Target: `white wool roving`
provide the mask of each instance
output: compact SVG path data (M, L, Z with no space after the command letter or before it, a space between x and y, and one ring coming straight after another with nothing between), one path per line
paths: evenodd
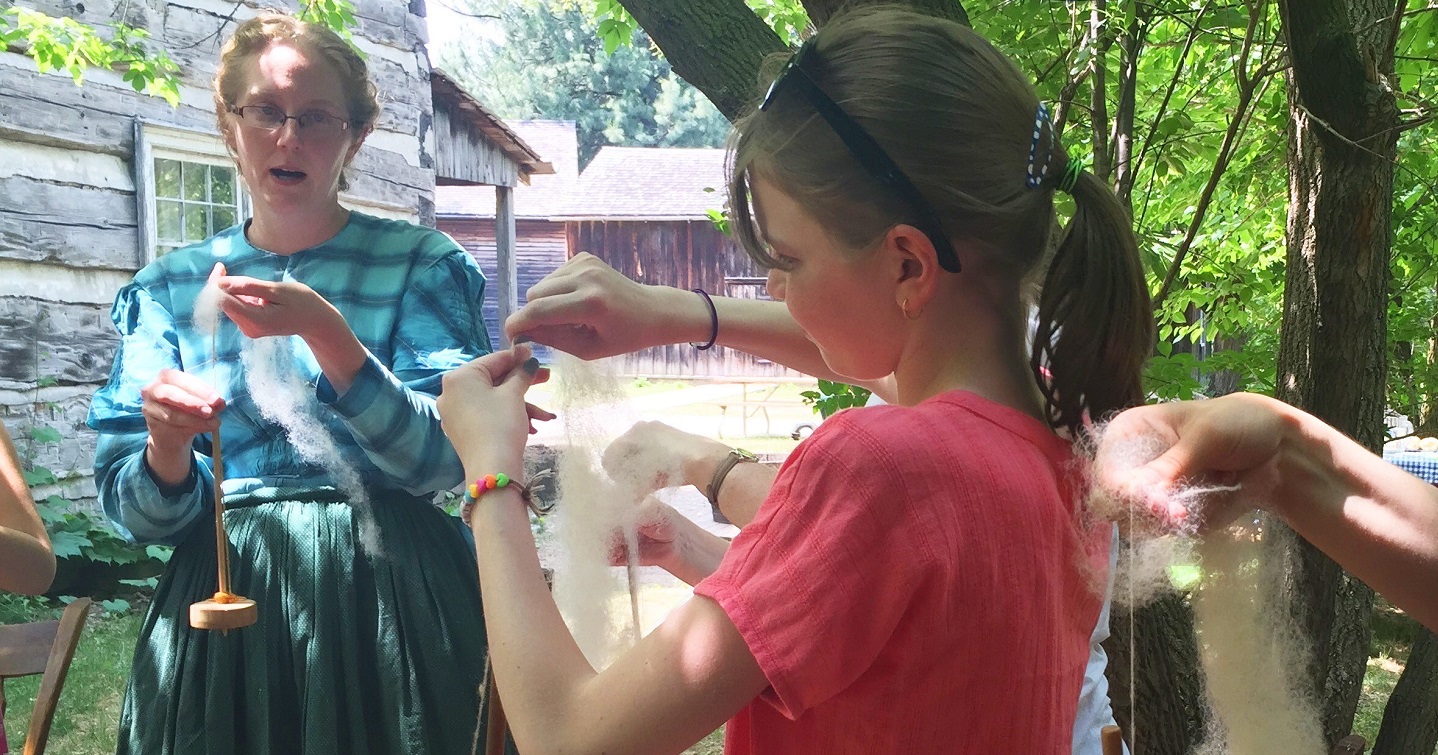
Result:
M1135 609L1173 587L1169 572L1176 565L1197 563L1202 576L1192 598L1208 711L1206 740L1196 751L1202 755L1321 755L1326 751L1312 693L1302 687L1301 678L1310 650L1296 629L1284 591L1283 565L1269 555L1282 551L1273 540L1282 528L1265 526L1265 518L1250 515L1231 527L1204 529L1205 504L1215 497L1236 494L1240 488L1192 480L1170 490L1115 490L1103 488L1099 481L1115 480L1159 457L1168 446L1158 437L1105 438L1105 427L1095 428L1087 450L1091 462L1088 513L1117 523L1128 532L1115 577L1114 600ZM1155 500L1181 504L1188 516L1177 521L1160 521L1151 505ZM1134 712L1136 729L1143 716L1141 710Z
M610 563L613 533L622 533L631 555L630 571L637 566L637 512L644 495L634 487L610 479L599 464L600 453L617 434L615 428L624 424L622 404L625 398L612 364L605 360L586 362L557 351L554 367L557 407L564 422L565 446L557 458L559 505L551 517L558 547L554 557L554 599L579 646L593 667L603 669L639 638L638 616L626 620L610 610L616 599L630 591L630 606L637 606L632 584L627 587Z
M340 490L345 493L359 523L360 546L373 558L381 557L380 538L371 503L357 468L346 458L336 441L320 419L320 409L312 387L297 370L296 348L306 348L295 336L258 338L246 341L241 353L250 396L265 419L281 426L302 459L325 469Z

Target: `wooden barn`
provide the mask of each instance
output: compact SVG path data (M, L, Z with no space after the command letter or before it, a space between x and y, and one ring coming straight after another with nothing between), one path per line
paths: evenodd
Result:
M517 279L522 301L524 291L578 252L594 253L634 280L739 297L766 298L764 274L715 227L708 213L723 208L724 151L716 149L603 147L581 174L578 170L578 148L574 123L554 121L510 121L511 129L555 168L553 175L536 176L529 185L515 188ZM701 353L686 344L647 350L622 359L622 372L635 376L706 379L760 379L793 377L797 374L769 362L720 348ZM440 187L436 191L437 225L473 252L488 276L495 270L495 190L487 187ZM486 313L494 335L507 314L487 303Z
M248 216L248 199L217 131L210 88L220 45L237 23L274 3L245 0L79 4L62 0L32 0L37 10L101 27L119 20L145 30L179 63L182 80L180 106L137 93L114 71L90 71L80 87L65 72L39 73L32 59L15 50L0 51L0 417L29 462L56 472L58 484L37 493L93 501L93 434L83 425L92 392L107 379L117 337L108 316L113 297L140 267L167 251L205 237ZM380 120L347 173L352 188L340 198L347 206L373 214L434 224L433 190L437 181L514 185L549 168L529 149L494 126L498 121L470 104L450 81L430 75L423 1L358 0L353 41L366 55L383 104Z
M641 148L603 147L582 174L564 217L570 254L583 251L596 255L635 281L689 289L702 288L714 295L766 299L765 274L714 225L709 213L723 208L725 195L725 150L697 148ZM621 369L627 374L647 377L749 379L793 377L798 374L766 360L720 347L705 351L683 344L649 349L625 357Z
M513 189L514 259L519 301L523 301L525 291L561 265L568 257L565 226L558 218L564 214L578 177L578 142L575 124L569 121L518 120L506 122L508 128L552 167L552 173L535 176L526 184ZM437 227L452 236L475 256L487 278L493 280L501 273L495 237L502 189L488 186L440 186L435 191ZM483 308L493 342L498 345L504 342L501 325L512 309L505 309L498 297L487 297Z

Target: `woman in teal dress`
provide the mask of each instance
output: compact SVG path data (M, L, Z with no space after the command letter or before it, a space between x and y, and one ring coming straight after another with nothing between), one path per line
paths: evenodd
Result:
M462 467L440 429L434 401L443 372L491 350L481 314L484 280L468 253L438 231L345 210L337 200L344 170L377 120L378 104L363 61L334 33L281 14L266 14L242 24L224 49L214 88L220 129L252 197L254 217L201 243L169 253L143 269L119 294L111 315L122 337L109 382L94 397L88 424L100 432L95 474L101 503L118 530L137 542L177 545L142 627L121 718L118 753L259 755L469 752L475 733L486 642L473 556L454 521L431 503L434 493L461 483ZM217 426L221 435L233 591L258 602L258 624L224 634L189 628L188 606L217 592L210 435ZM321 428L334 460L315 464L263 410L272 388L255 397L246 350L267 338L293 372L286 424ZM223 313L216 336L197 319L196 296L213 277Z

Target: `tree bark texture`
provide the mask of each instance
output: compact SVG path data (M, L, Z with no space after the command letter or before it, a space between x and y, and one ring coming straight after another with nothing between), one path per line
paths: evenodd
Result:
M926 14L951 19L969 27L970 23L967 14L959 0L800 0L815 27L822 27L838 10L867 5L892 4L904 5Z
M1372 755L1432 755L1438 747L1438 637L1429 631L1420 630L1408 657L1405 670L1389 699Z
M1382 443L1386 369L1386 315L1392 231L1393 161L1399 113L1386 77L1392 77L1395 28L1393 0L1280 0L1279 8L1292 64L1287 78L1290 113L1288 162L1290 187L1284 315L1280 337L1277 396L1312 413L1376 451ZM1329 746L1350 731L1369 651L1372 592L1307 543L1300 541L1287 554L1290 593L1298 622L1314 650L1307 677L1322 702L1323 729Z
M1203 734L1203 693L1198 670L1198 653L1191 609L1183 595L1169 594L1134 612L1130 630L1130 611L1115 603L1111 617L1111 635L1104 645L1109 659L1106 671L1114 713L1133 755L1187 755ZM1129 682L1132 667L1134 683Z
M636 20L663 53L676 73L707 96L719 111L732 121L741 115L761 95L759 74L764 57L789 49L781 38L741 0L620 0L621 4ZM903 5L922 12L968 24L968 17L959 0L804 0L802 3L816 27L821 26L842 8L860 5L888 4Z
M705 94L721 113L733 121L759 96L759 70L765 56L788 49L782 39L741 0L620 0L622 4L665 55L675 73Z

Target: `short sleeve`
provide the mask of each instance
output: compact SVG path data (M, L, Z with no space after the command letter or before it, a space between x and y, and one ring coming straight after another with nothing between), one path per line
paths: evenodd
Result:
M828 421L789 458L755 521L739 533L719 569L696 587L695 593L718 601L745 640L771 685L773 704L791 720L850 686L877 660L918 593L933 561L930 544L919 530L920 519L897 463L879 440L854 426L851 416L840 415Z

